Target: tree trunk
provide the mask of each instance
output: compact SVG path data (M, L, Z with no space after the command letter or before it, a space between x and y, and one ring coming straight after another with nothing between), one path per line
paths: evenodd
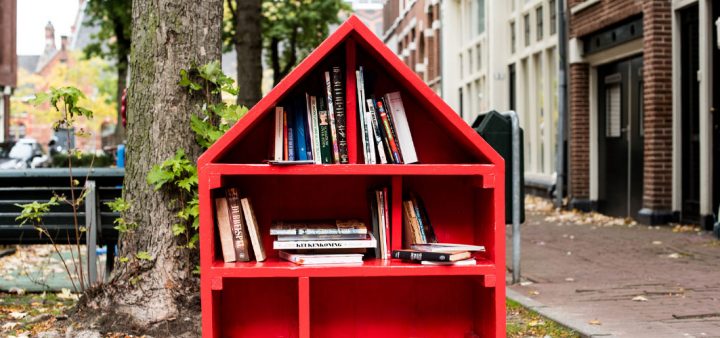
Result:
M261 0L236 0L236 11L235 34L234 39L237 58L237 83L240 90L237 99L237 103L250 108L261 99L262 95L261 88L261 81L263 76L261 60L262 56L261 13Z
M167 327L177 331L176 326L199 325L193 320L185 320L188 308L199 309L198 280L192 273L198 263L197 252L181 246L181 239L173 234L170 226L177 221L178 206L173 202L174 196L163 190L155 191L145 180L151 167L173 156L178 148L182 148L194 161L200 152L190 127L190 116L200 112L204 99L199 95L192 95L178 85L180 70L221 59L221 25L223 17L223 0L158 0L152 1L134 0L132 7L132 50L130 60L130 86L128 92L127 127L127 164L125 174L124 197L132 206L123 216L127 221L137 222L137 230L122 234L119 257L130 259L124 263L119 263L110 284L102 289L102 293L89 300L90 307L96 306L115 315L115 322L138 328L144 333ZM139 259L136 255L145 251L151 256L150 260Z

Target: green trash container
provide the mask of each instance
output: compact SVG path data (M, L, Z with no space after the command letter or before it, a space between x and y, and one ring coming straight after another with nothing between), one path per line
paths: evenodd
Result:
M503 115L493 110L478 116L471 126L505 159L505 200L506 224L512 223L512 132L511 117ZM524 223L525 219L524 200L525 191L524 186L524 163L523 129L520 127L520 152L519 156L520 160L520 192L521 196L520 201L520 223Z

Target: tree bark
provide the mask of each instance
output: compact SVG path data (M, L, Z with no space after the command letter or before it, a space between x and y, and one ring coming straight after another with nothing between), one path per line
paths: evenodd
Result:
M263 76L261 60L262 56L261 13L261 0L236 0L235 26L235 33L234 40L237 58L237 83L239 87L239 94L237 98L237 103L250 108L261 99L262 95L261 88L261 81Z
M180 238L172 234L171 225L178 221L175 215L179 208L173 201L175 196L162 189L156 192L145 180L151 167L173 156L178 148L182 148L192 160L196 160L199 150L190 127L190 115L200 113L204 98L199 95L192 95L178 85L180 70L221 59L221 25L223 17L223 0L158 0L152 1L134 0L132 7L132 50L130 60L130 86L128 91L127 128L127 162L125 176L124 197L132 206L123 216L128 221L136 222L138 226L136 230L122 234L119 257L130 258L127 263L119 263L108 286L104 287L101 294L90 300L96 306L128 318L134 327L141 327L148 332L176 319L192 305L198 303L198 280L192 273L197 263L197 253L182 246ZM153 259L143 260L135 257L138 252L147 252Z

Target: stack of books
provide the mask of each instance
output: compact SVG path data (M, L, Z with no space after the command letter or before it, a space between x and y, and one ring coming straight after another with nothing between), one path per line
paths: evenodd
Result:
M300 265L325 264L362 263L363 254L366 248L376 248L378 244L376 239L368 230L363 222L356 220L337 220L335 221L305 222L274 222L270 230L270 234L278 237L273 243L273 249L281 251L277 254L281 258Z
M389 164L416 163L418 160L400 92L391 92L376 98L373 94L366 98L365 79L363 67L356 69L358 111L360 126L360 136L366 164Z
M332 67L331 71L324 72L324 84L325 92L318 95L311 95L307 93L303 97L296 95L283 105L275 107L275 123L273 159L270 164L349 164L346 127L345 90L341 67Z
M407 261L418 262L424 265L476 265L475 257L472 257L473 252L484 252L485 248L481 246L461 244L445 243L432 243L430 244L417 244L411 245L411 249L407 250L394 250L392 254L393 258L401 259Z
M262 243L257 221L249 199L241 197L238 188L233 187L225 189L225 196L219 197L215 199L216 214L218 230L224 262L228 263L238 261L245 262L252 260L254 254L254 259L260 262L266 260L266 255Z
M436 243L437 240L434 229L431 223L423 202L417 194L411 193L403 201L403 215L404 247L409 247L414 244L419 244Z

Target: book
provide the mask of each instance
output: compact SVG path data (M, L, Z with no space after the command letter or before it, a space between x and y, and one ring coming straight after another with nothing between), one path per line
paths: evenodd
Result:
M288 142L288 150L287 154L288 156L287 161L293 161L296 159L295 142L295 138L296 138L294 130L295 128L295 120L293 112L287 112L286 116L287 118L288 134L287 138Z
M233 244L235 249L236 261L250 261L250 256L248 239L248 235L243 221L242 208L241 206L239 192L237 188L226 188L226 195L229 213L229 218L231 227L233 234Z
M241 203L247 227L255 258L259 262L266 261L266 256L264 248L262 242L261 236L258 225L255 215L248 198L242 198Z
M270 235L310 235L333 234L367 234L368 232L363 222L356 220L351 220L347 221L337 220L338 221L306 222L284 222L282 221L274 222L270 230Z
M228 263L236 261L236 257L233 239L233 233L230 222L228 205L226 197L219 197L215 199L216 214L218 231L224 262Z
M333 94L332 86L330 78L330 73L326 71L325 73L327 104L329 120L330 128L330 132L332 145L333 163L340 164L340 155L338 145L338 140L336 118L334 109Z
M428 243L425 233L423 225L421 215L420 217L419 207L415 204L414 200L411 200L407 201L410 205L413 211L412 220L413 222L417 222L417 229L421 242L419 243Z
M387 94L386 95L386 103L392 115L397 136L398 145L402 154L404 164L405 163L417 163L418 159L409 126L406 113L404 109L400 92L392 92Z
M275 128L274 151L274 160L278 161L283 160L284 141L283 139L284 129L283 125L284 119L284 114L283 107L275 107Z
M468 258L470 259L465 259L452 262L447 262L427 261L423 261L419 262L423 265L442 266L469 266L476 265L476 260L473 258Z
M365 239L367 234L318 234L316 235L277 235L276 239L279 241L296 241L319 240L348 240Z
M338 142L339 159L341 164L345 164L349 163L347 137L347 130L346 132L347 122L345 104L345 93L343 85L341 68L336 66L337 67L332 67L332 83L334 104L333 105L335 117Z
M379 133L382 144L382 149L388 164L396 163L390 147L389 138L388 140L386 129L383 123L383 121L378 110L377 102L373 97L372 102L375 118L377 122L377 129Z
M472 252L474 251L485 252L485 246L471 245L465 244L443 243L428 243L426 244L417 244L411 245L411 249L419 251L430 252L445 252L464 251L468 251Z
M384 129L386 138L392 158L394 163L402 163L400 156L397 149L397 145L395 141L387 114L383 104L382 100L376 100L376 111L380 118L380 122Z
M372 232L376 237L380 238L380 218L377 199L377 191L373 190L368 196L369 200L369 205L371 210L371 214ZM378 242L378 246L374 247L374 254L375 258L382 258L381 251L381 242Z
M306 136L307 148L308 160L314 160L314 154L316 153L315 148L313 128L312 110L311 106L310 97L306 91L305 96L305 114L304 118L306 125L305 124L306 130Z
M316 164L322 164L322 158L320 140L320 134L317 102L317 98L314 96L310 96L310 106L311 112L310 116L312 125L313 139L312 137L313 147L313 158Z
M302 107L303 106L300 101L296 98L294 107L294 111L295 129L294 128L296 159L299 160L308 160L307 151L306 134L306 130L305 113Z
M288 161L288 138L287 111L284 110L283 113L283 147L284 145L283 154L283 159L284 161Z
M419 232L419 227L415 213L414 209L410 201L403 201L403 207L404 217L403 221L405 233L404 236L404 245L407 249L413 244L420 244L424 243L421 236Z
M391 222L390 218L389 199L388 188L384 187L382 190L383 201L384 213L384 236L383 240L385 249L385 256L384 254L385 259L389 259L391 256L391 252L390 229L390 222Z
M304 254L292 253L285 251L279 251L279 257L283 259L299 265L333 264L339 264L362 263L363 254Z
M295 160L290 160L276 161L272 160L267 162L272 165L294 165L311 164L315 164L315 160L301 160L303 161Z
M373 133L375 142L374 143L374 147L377 147L377 160L382 164L387 164L388 162L385 154L383 138L380 132L379 124L377 119L373 99L367 99L366 102L369 112L370 117L372 124Z
M384 259L388 259L387 252L386 243L385 239L386 233L385 229L386 219L384 203L383 197L381 189L375 191L376 201L375 201L378 212L378 218L379 228L377 233L379 240L378 245L380 252L379 258Z
M387 103L386 97L381 98L382 105L385 110L388 119L391 132L392 136L397 148L398 157L399 159L399 163L404 163L403 156L399 144L394 124L394 118Z
M377 245L377 241L372 233L368 233L366 239L358 240L326 240L304 241L273 241L273 249L279 250L288 249L338 249L361 248L372 248Z
M364 162L367 164L372 164L372 161L370 153L370 144L368 136L368 128L366 125L365 98L364 100L364 82L363 78L362 65L356 72L357 101L358 105L358 118L360 127L361 135L361 143L363 151L364 157Z
M414 261L427 261L448 262L452 262L467 259L471 257L470 252L427 252L412 250L392 250L392 258Z
M321 96L318 101L318 120L319 132L320 156L322 164L328 164L333 163L332 156L331 144L329 118L327 109L324 104L324 100Z
M413 203L420 227L422 230L426 240L426 243L436 243L437 239L435 234L434 229L428 215L427 216L427 211L421 198L415 194L411 192L410 195L410 199Z

